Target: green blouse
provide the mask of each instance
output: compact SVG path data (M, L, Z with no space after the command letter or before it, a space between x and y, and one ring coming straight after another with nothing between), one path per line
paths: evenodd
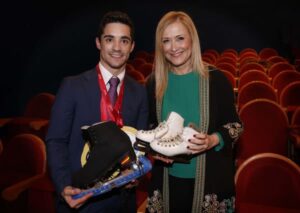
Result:
M197 125L200 123L200 105L201 107L199 92L199 75L195 72L191 72L183 75L179 75L172 73L174 72L169 71L168 76L168 84L164 96L162 106L162 120L167 120L169 113L173 111L181 115L184 119L184 126L188 126L188 124L193 123ZM169 169L169 174L176 177L185 178L195 178L196 158L192 158L189 164L181 163L174 162ZM223 137L218 133L217 134L220 141L219 145L215 147L215 151L219 151L224 145Z
M190 123L199 124L200 122L200 114L199 91L199 76L196 72L191 72L183 75L179 75L169 72L168 77L168 84L164 96L162 106L162 120L166 120L170 112L174 111L181 115L184 119L184 126L186 126ZM173 163L169 170L169 174L176 177L187 178L195 178L195 174L196 158L193 158L189 164L179 163Z

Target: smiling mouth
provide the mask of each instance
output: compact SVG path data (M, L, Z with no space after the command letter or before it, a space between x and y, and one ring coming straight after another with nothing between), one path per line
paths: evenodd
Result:
M122 58L124 56L120 54L110 54L111 57L116 58Z
M181 52L171 53L172 58L173 57L177 57L180 56L183 52L184 51L179 51Z

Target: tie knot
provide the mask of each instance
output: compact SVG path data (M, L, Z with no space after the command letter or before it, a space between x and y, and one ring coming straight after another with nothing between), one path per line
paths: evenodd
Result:
M110 77L109 83L111 87L115 87L119 84L119 80L120 81L118 77L112 77L111 79Z

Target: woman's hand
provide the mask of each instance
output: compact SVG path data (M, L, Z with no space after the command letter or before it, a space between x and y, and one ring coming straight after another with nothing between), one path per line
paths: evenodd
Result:
M71 208L76 208L76 209L83 205L91 196L92 198L93 193L91 193L87 194L82 197L77 199L73 199L72 196L80 193L83 190L69 186L66 186L61 194L62 194L62 196Z
M217 134L208 135L204 133L198 133L200 134L195 134L193 138L191 138L188 140L189 144L187 148L190 150L191 150L191 154L197 154L206 151L219 144L219 138L217 135Z

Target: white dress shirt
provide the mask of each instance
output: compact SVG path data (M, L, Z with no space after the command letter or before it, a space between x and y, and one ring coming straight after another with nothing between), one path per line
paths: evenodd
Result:
M107 91L109 90L110 86L109 81L112 76L113 78L113 76L101 63L100 61L99 63L100 71L103 78L104 82L106 86ZM117 77L119 78L120 82L118 85L117 89L118 95L120 90L121 84L121 83L124 79L125 73L125 68Z

